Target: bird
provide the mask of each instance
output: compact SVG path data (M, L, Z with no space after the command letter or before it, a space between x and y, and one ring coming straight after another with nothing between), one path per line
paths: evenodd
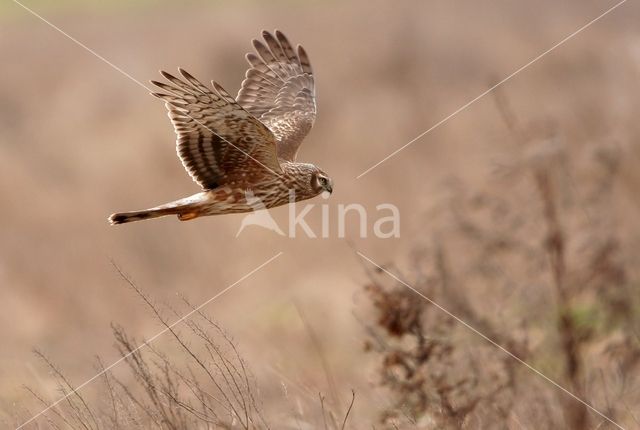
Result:
M115 213L109 217L109 223L113 225L174 215L182 222L205 216L254 211L256 198L267 209L312 198L323 193L333 193L333 179L315 164L296 162L299 147L316 120L316 101L314 77L308 55L302 46L298 45L295 50L285 35L279 29L272 32L262 30L262 40L252 39L254 51L244 56L250 65L235 100L218 82L213 81L210 88L179 67L179 78L165 71L160 72L167 82L150 81L161 90L150 94L163 100L177 135L176 148L178 156L189 175L203 189L196 194L144 210Z
M244 217L238 230L235 236L236 238L241 234L244 229L250 225L254 225L262 227L272 231L282 236L285 235L276 222L266 209L263 202L258 198L254 197L252 192L247 192L247 202L253 207L253 212Z

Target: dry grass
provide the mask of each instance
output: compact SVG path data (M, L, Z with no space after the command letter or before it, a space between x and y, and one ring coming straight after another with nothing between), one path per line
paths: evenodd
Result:
M118 271L143 302L172 339L179 354L163 352L149 341L141 343L130 337L121 326L112 326L116 348L127 364L131 378L125 384L100 358L96 358L96 371L101 384L97 389L97 395L90 399L71 383L60 368L42 352L34 351L50 371L57 385L60 402L48 399L31 387L25 388L37 402L35 406L12 418L16 426L26 422L37 413L38 407L45 411L22 428L68 428L76 430L129 429L129 428L182 430L193 429L259 429L284 428L282 424L270 426L262 411L260 395L255 380L232 338L210 317L185 300L184 304L195 313L182 321L187 328L186 333L178 331L177 324L171 323L159 306L116 266ZM336 415L326 408L324 396L320 392L318 408L325 430L344 430L355 401L355 391L341 421L336 420ZM178 319L183 318L170 307L167 311Z
M102 374L99 394L93 402L77 391L57 366L41 352L35 352L53 373L58 385L58 395L65 400L50 409L31 425L32 428L50 427L92 430L130 428L163 428L175 430L198 428L245 429L270 428L262 414L254 379L241 356L235 343L220 326L204 313L194 308L185 300L185 304L196 312L191 318L185 319L186 333L179 332L151 299L129 279L125 279L172 338L179 354L169 356L149 342L140 343L129 337L122 327L113 325L113 334L119 354L124 358L132 377L128 383L123 382L105 367L102 359L97 359L96 371ZM54 402L46 399L33 389L27 388L44 408ZM168 309L178 319L178 312ZM28 417L21 417L24 422Z

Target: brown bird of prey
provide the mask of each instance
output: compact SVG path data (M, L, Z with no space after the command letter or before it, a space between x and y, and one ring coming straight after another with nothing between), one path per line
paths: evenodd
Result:
M253 202L257 198L268 208L311 198L323 192L332 192L332 181L327 174L313 164L296 162L296 155L303 140L312 127L316 116L314 78L307 54L300 45L294 50L285 35L278 30L273 34L263 30L264 42L254 39L253 43L256 53L247 53L246 58L250 65L236 100L216 82L212 82L213 89L208 87L180 68L181 79L162 71L168 83L150 81L163 91L151 94L164 100L177 135L177 153L188 173L203 189L198 194L145 210L112 214L109 219L112 225L176 214L181 221L189 220L202 216L253 211L253 206L247 202L248 194Z

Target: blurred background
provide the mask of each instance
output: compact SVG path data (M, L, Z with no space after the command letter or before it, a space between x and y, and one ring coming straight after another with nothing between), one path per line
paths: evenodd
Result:
M356 176L615 4L602 1L400 1L318 1L58 2L25 0L25 5L141 82L159 78L158 70L184 68L204 82L214 79L235 95L247 66L243 57L262 29L279 29L308 51L316 75L318 118L298 157L320 166L335 179L332 198L314 202L330 206L331 228L336 228L338 203L361 203L368 209L370 233L380 203L393 203L401 212L400 239L359 238L357 217L348 218L346 238L288 238L251 226L236 238L242 215L211 217L183 223L172 217L115 227L107 223L109 213L153 206L198 191L176 158L174 134L163 105L146 90L11 1L0 5L0 51L3 62L0 90L0 193L3 207L0 240L0 404L10 417L19 405L34 403L22 385L35 387L51 401L59 397L47 369L31 350L41 349L77 385L93 376L96 354L107 363L117 360L110 324L119 323L136 339L150 338L162 327L112 266L112 260L156 301L184 312L177 294L201 304L279 252L283 254L205 308L233 337L255 376L276 429L318 414L317 392L332 393L328 401L343 415L354 388L353 428L369 428L402 397L397 388L381 383L381 368L390 357L366 348L372 325L402 344L403 334L385 332L383 308L366 286L383 284L356 250L480 326L489 336L518 350L520 356L624 426L639 427L640 399L637 382L640 220L640 122L640 54L639 5L628 2L358 180ZM551 427L587 422L587 428L610 425L594 412L569 411L572 400L523 366L517 366L501 428L531 428L543 416ZM445 335L463 358L450 357L452 369L472 357L477 368L505 357L475 334L446 324ZM427 427L416 416L446 416L442 391L428 398L439 406L396 418ZM480 415L494 408L479 401L456 425L482 429ZM428 339L436 308L422 310ZM287 225L287 207L271 211L280 226ZM306 218L319 232L319 207Z

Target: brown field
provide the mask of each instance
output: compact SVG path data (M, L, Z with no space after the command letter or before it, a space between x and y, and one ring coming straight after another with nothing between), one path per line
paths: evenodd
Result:
M183 223L172 217L115 227L107 223L109 213L153 206L197 191L175 156L173 131L162 104L147 91L12 2L0 6L0 194L2 201L0 240L0 428L15 428L61 396L59 369L65 393L96 374L96 355L105 366L191 309L181 298L199 306L278 253L283 254L202 309L212 320L200 315L158 338L139 357L151 366L127 360L108 373L122 386L100 377L52 409L24 428L342 428L354 390L355 400L343 428L606 429L618 427L357 255L362 253L625 429L640 428L640 51L640 6L629 1L358 180L358 175L614 5L603 1L403 1L145 2L91 2L24 1L30 8L141 82L159 78L158 69L173 71L180 65L205 82L215 79L234 95L240 86L251 41L263 29L280 29L309 52L316 76L319 117L298 158L318 164L334 178L334 192L328 201L317 198L308 224L320 231L320 205L330 205L330 238L285 237L251 226L236 238L242 215L211 217ZM181 382L175 393L205 406L190 389L202 383L204 392L226 375L230 379L217 390L231 396L208 421L169 396L168 381ZM400 239L377 239L370 234L379 203L394 203L401 212ZM338 204L361 203L369 210L368 238L359 237L357 217L348 217L346 238L336 237ZM287 207L271 210L280 226L287 226ZM199 373L180 381L189 368L213 370L214 379ZM137 285L139 294L117 272L114 263Z

